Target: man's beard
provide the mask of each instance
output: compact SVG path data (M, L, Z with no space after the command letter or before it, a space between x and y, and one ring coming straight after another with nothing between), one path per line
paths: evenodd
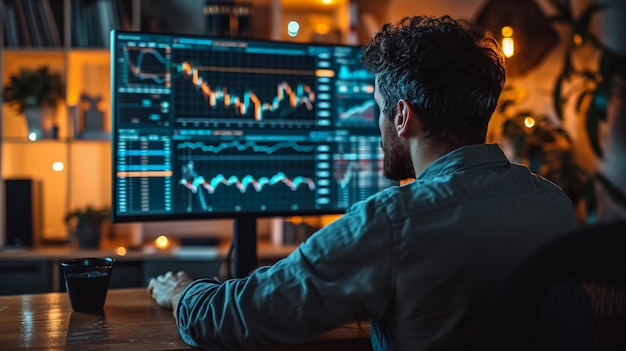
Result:
M383 170L383 175L390 180L399 181L411 178L415 178L415 173L410 154L408 150L403 146L392 125L388 124L384 131L384 136L381 142L381 146L384 153Z

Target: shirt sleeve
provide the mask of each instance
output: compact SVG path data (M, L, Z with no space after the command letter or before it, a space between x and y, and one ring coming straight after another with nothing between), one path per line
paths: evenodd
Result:
M198 280L189 285L182 294L176 313L177 324L183 341L191 346L214 350L247 349L279 344L293 344L309 341L324 332L360 318L375 318L381 316L389 302L393 283L393 259L394 241L391 234L388 217L382 206L376 206L376 201L371 200L356 205L345 215L317 232L287 257L274 265L257 269L245 278L228 280L222 283L210 280Z

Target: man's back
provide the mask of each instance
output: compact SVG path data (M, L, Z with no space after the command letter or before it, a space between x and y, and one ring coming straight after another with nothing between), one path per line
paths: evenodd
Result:
M388 335L394 350L414 350L443 349L461 346L477 325L481 314L493 300L496 289L509 275L521 261L551 240L578 227L571 203L558 187L547 181L530 173L526 167L509 164L494 145L481 145L461 148L437 160L413 183L386 193L382 201L386 205L394 235L400 241L395 245L396 269L391 287L394 291L388 310L374 323L373 338L379 330Z

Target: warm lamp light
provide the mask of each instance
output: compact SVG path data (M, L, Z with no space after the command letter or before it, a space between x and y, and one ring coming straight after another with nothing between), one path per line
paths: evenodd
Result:
M544 14L542 9L537 0L485 0L482 8L478 11L475 21L486 32L490 33L493 37L500 44L503 55L507 58L507 78L525 74L542 62L549 52L554 49L559 40L559 35L553 26L552 20Z
M329 33L329 28L328 24L324 23L318 23L315 28L317 33L321 35L324 35Z
M506 58L509 58L513 56L515 52L514 45L514 39L512 38L514 31L512 27L508 26L504 26L503 28L502 26L501 32L503 37L502 42L502 47L503 53Z
M155 246L160 249L165 249L169 247L169 240L166 236L162 235L155 239Z
M524 125L529 129L534 127L535 123L535 121L533 117L532 117L529 116L524 119Z
M510 26L504 26L503 28L502 26L501 32L504 38L505 37L512 37L512 36L514 32L513 28Z
M581 35L579 34L575 34L573 37L573 41L575 45L579 46L582 45L583 41L583 39Z
M514 42L513 38L503 38L502 41L502 45L503 53L506 58L511 58L514 54Z
M63 162L57 161L52 164L52 169L55 171L59 172L63 170L64 169L64 165Z
M120 256L125 256L127 252L126 248L124 247L118 247L116 250L117 255Z

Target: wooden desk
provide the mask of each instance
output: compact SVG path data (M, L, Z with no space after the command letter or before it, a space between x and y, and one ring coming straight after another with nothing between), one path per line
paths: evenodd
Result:
M135 289L109 289L103 312L94 314L72 312L66 293L53 293L26 295L0 296L0 350L116 350L193 350L181 340L171 311L163 309L151 300L143 287ZM369 327L367 323L359 328L356 324L349 324L325 334L313 342L301 345L267 348L262 350L371 350L369 335Z

